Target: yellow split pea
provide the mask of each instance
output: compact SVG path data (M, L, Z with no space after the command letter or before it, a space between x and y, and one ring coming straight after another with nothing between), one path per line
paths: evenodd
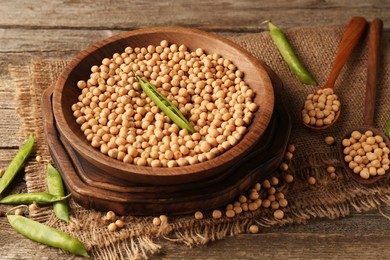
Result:
M229 149L240 141L246 132L258 107L254 101L255 93L243 79L244 75L231 61L222 57L218 54L207 54L200 48L191 52L184 45L170 44L164 40L157 46L138 47L134 48L127 47L123 53L116 53L110 58L103 59L101 64L92 66L89 80L80 80L76 86L82 90L77 103L72 105L72 110L78 124L92 146L109 156L124 162L142 166L161 167L173 167L199 163L213 158ZM151 100L142 90L140 85L134 76L134 72L148 80L181 111L195 129L196 133L190 134L173 123Z

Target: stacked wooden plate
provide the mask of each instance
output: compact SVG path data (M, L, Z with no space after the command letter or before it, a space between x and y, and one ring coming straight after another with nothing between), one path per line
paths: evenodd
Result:
M112 37L96 44L82 53L72 62L59 79L54 89L48 89L44 94L42 107L45 133L51 154L62 175L66 186L75 201L86 207L105 211L112 210L122 215L181 214L220 207L246 191L252 184L275 170L283 159L291 128L291 122L288 112L283 105L280 96L282 84L274 73L238 46L220 37L200 31L180 28L160 28L135 31ZM91 65L115 52L135 44L142 46L159 43L163 39L190 47L208 46L206 51L210 53L217 52L230 59L240 68L244 68L245 78L250 86L254 86L257 93L255 101L260 107L243 140L223 154L211 160L190 166L156 169L152 167L129 165L110 158L93 149L86 140L72 116L70 105L77 97L78 93L74 83L79 79L85 79L89 74Z

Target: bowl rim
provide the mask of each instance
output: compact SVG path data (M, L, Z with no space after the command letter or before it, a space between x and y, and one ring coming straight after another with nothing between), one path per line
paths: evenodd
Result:
M177 27L152 27L123 32L109 37L95 43L81 52L68 64L55 83L53 93L53 111L56 124L60 134L64 137L75 150L88 160L102 167L112 168L115 164L115 170L126 173L130 173L148 178L157 176L166 177L185 176L207 171L211 171L215 168L220 167L222 163L214 163L219 160L225 163L234 159L231 155L236 154L241 158L253 147L256 142L247 147L243 147L247 138L249 133L256 136L257 141L258 141L270 122L272 116L274 105L274 94L271 80L262 63L254 57L247 51L237 44L229 40L215 34L191 28ZM212 159L192 165L172 167L160 167L140 166L123 162L105 155L91 146L78 145L82 143L77 135L71 134L73 130L67 124L61 104L64 97L62 94L67 79L75 68L87 58L91 53L112 43L119 40L144 34L157 33L167 33L171 32L200 35L229 46L235 49L255 66L257 72L261 77L266 93L268 93L267 98L270 107L263 109L259 108L254 119L261 117L264 121L262 129L250 127L254 122L253 120L248 131L243 137L240 142L221 154Z

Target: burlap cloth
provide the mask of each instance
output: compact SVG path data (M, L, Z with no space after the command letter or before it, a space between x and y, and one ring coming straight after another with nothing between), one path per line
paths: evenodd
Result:
M355 126L362 125L367 63L367 37L357 47L344 68L336 84L337 91L342 101L342 114L337 124L328 130L317 133L311 132L303 127L298 118L300 108L306 95L316 88L302 85L285 64L272 42L268 32L264 32L231 39L246 49L273 69L285 84L283 100L291 113L293 121L293 128L290 142L296 145L295 156L290 166L295 177L295 182L286 188L289 205L285 210L285 217L281 220L276 220L269 211L261 208L254 212L242 214L232 219L223 218L218 220L212 219L209 211L203 220L195 220L193 216L170 217L169 222L161 227L152 226L152 217L125 217L126 226L118 232L108 232L106 223L100 221L104 213L85 209L70 200L72 212L71 222L67 224L56 220L50 207L42 208L30 216L34 219L43 222L67 232L82 240L95 258L102 259L129 258L144 258L160 250L160 246L154 242L156 237L162 237L188 245L198 245L247 231L249 225L256 224L262 227L262 232L267 232L266 227L296 223L304 223L313 218L324 218L333 219L349 215L351 210L366 211L385 205L390 205L390 176L381 182L371 186L361 186L350 179L344 174L339 161L336 146L328 146L323 142L326 136L334 136L338 142L343 133ZM25 66L10 66L10 72L17 90L17 101L20 118L20 138L25 139L28 133L35 132L37 139L37 153L45 159L50 159L43 133L40 109L40 100L42 92L54 82L67 64L67 60L35 60ZM328 75L345 26L334 26L311 28L289 29L286 33L297 53L320 84L324 84ZM377 128L383 129L390 110L390 56L388 40L384 38L382 48L382 68L379 73L375 120ZM45 163L40 164L31 159L26 168L25 178L29 192L46 190L45 179ZM335 165L337 172L337 180L332 180L325 170L328 165ZM316 176L317 185L309 185L306 180L310 176Z

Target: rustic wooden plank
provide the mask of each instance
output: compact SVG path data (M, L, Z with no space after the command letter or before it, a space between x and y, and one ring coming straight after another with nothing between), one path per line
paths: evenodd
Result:
M259 30L261 21L265 19L272 19L284 27L310 26L314 23L318 25L334 23L345 23L350 16L362 15L369 19L383 16L385 27L390 21L387 11L390 6L389 1L374 0L369 2L364 0L354 1L352 5L349 0L333 0L327 1L297 0L263 1L243 0L239 1L233 0L220 1L206 0L191 2L186 0L172 1L111 1L107 4L97 4L95 0L77 1L52 1L48 0L36 1L26 1L22 0L12 1L2 0L0 6L1 15L0 20L0 27L7 28L23 27L32 28L83 28L106 29L121 29L125 30L142 27L175 25L200 28L215 31L255 32Z
M388 246L388 242L390 235L365 234L361 235L351 234L325 234L303 233L276 233L274 234L241 235L234 237L230 237L222 241L218 241L203 247L196 247L185 250L180 250L176 244L164 242L162 252L150 259L189 259L190 256L193 259L327 259L331 258L342 259L386 259L390 254L390 249Z
M306 225L291 225L296 227L295 231L271 233L268 229L259 234L244 234L211 243L204 246L195 246L191 248L179 243L174 243L161 239L157 241L163 248L160 253L152 257L152 259L201 259L265 259L269 258L278 259L326 259L337 256L338 259L385 259L390 253L388 242L390 238L389 230L378 233L379 225L371 232L361 228L365 226L372 219L366 218L372 214L358 214L353 216L353 220L356 226L354 228L356 232L352 232L344 225L348 218L328 222L319 220L318 223L330 223L329 225L325 225L319 230L313 230L313 221ZM31 259L31 252L35 252L35 259L68 259L69 255L58 250L41 245L26 239L13 232L9 235L0 235L0 249L2 253L2 259ZM22 244L16 251L13 243ZM338 229L341 232L335 232L334 228Z

